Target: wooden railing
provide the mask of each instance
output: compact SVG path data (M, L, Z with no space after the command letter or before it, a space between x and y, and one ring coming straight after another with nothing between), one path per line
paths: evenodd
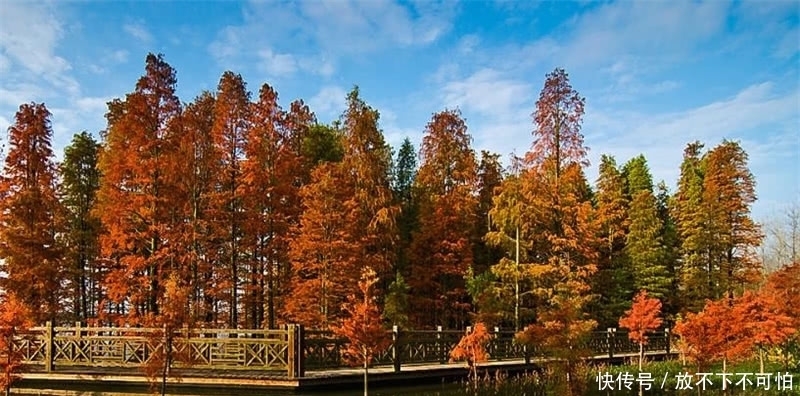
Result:
M300 325L290 325L278 330L182 329L174 331L173 351L182 357L175 366L203 370L248 370L265 371L290 378L303 377L306 370L326 370L347 367L343 352L347 345L347 340L336 336L331 331L305 330ZM48 372L64 367L75 369L90 367L141 367L149 362L157 351L164 347L163 329L104 327L54 327L49 324L43 327L33 328L18 337L15 346L26 365L38 366ZM400 371L402 364L447 363L450 352L465 333L458 330L406 330L395 327L386 333L392 340L390 347L377 356L374 366L393 366L395 371ZM525 346L515 341L514 332L494 328L488 350L491 360L514 360L546 357L541 348ZM597 355L607 355L612 359L615 355L639 352L638 345L630 341L625 332L610 329L602 332L593 332L584 346ZM650 334L649 343L644 347L647 352L670 352L670 343L668 329Z

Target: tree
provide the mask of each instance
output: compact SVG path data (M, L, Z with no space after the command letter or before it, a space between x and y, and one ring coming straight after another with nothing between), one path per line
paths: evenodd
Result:
M180 339L188 336L187 332L179 336L182 331L188 331L191 324L191 319L186 302L189 300L190 289L180 280L177 272L173 272L165 281L163 295L159 296L159 305L161 309L158 315L148 314L144 321L146 325L160 330L150 334L150 344L157 346L146 362L143 369L153 390L160 384L160 395L165 396L167 379L172 375L172 368L175 363L182 363L187 366L192 364L190 347L176 348L176 344L181 343Z
M5 273L6 277L0 279L0 289L15 294L30 310L36 323L46 320L55 320L60 311L62 268L62 240L64 209L57 197L56 172L51 145L52 131L50 123L50 113L43 104L22 104L15 116L15 123L8 128L10 148L5 159L4 177L0 181L0 273Z
M764 224L765 238L763 246L765 251L763 260L766 270L776 270L785 265L800 261L800 199L790 204L782 210L780 217L773 217L768 223Z
M644 347L648 342L648 337L647 333L657 329L662 325L661 312L661 302L655 298L648 298L647 291L642 290L636 295L632 306L619 321L619 326L629 330L628 336L630 340L639 344L639 371L641 371L644 358Z
M398 256L396 269L406 276L410 276L409 251L413 233L417 230L418 203L414 193L414 187L417 170L416 152L410 140L406 137L398 150L393 173L393 191L396 204L400 206L400 212L397 219L397 225L399 234L398 247Z
M764 373L764 352L768 348L780 345L796 332L791 318L781 311L781 306L788 302L765 292L755 293L747 291L741 298L737 299L733 309L733 316L739 320L739 325L744 327L744 335L741 341L757 349L759 355L760 373Z
M474 384L477 384L477 364L488 361L489 355L486 349L491 339L491 337L484 323L479 322L475 324L474 329L470 329L460 340L450 353L450 361L456 361L465 360L470 371L470 376Z
M219 256L219 268L217 278L217 293L226 301L228 310L227 323L229 327L236 328L239 324L239 302L242 253L243 213L244 178L242 168L248 131L251 127L249 112L250 108L250 94L241 75L227 71L220 77L214 111L214 121L212 133L216 148L220 154L220 170L215 181L216 190L212 196L212 210L214 214L214 236L219 242L217 249Z
M412 302L416 314L415 321L418 326L432 326L440 323L448 327L463 326L468 308L464 277L473 264L472 238L475 215L478 207L478 201L475 196L477 176L477 165L466 125L458 110L447 110L435 114L427 126L420 152L421 164L416 179L416 187L420 193L419 230L414 234L411 246L412 256L412 274L409 282L413 291Z
M337 162L341 161L344 154L343 137L342 133L336 126L332 126L321 124L315 124L310 126L307 134L303 137L302 146L302 153L309 163L312 168L324 162Z
M473 261L474 271L479 274L489 269L491 265L497 263L503 256L503 251L498 246L494 246L484 241L485 234L490 231L491 223L489 217L489 213L492 208L495 191L501 184L503 180L503 169L499 160L501 155L482 150L477 169L477 183L478 205L475 222L475 229Z
M747 154L738 143L726 140L707 154L707 164L703 187L703 197L708 217L707 229L711 236L711 253L709 264L719 268L718 284L729 300L734 299L734 292L754 283L758 280L761 268L756 255L756 250L763 238L760 227L750 216L750 208L756 199L754 178L747 166Z
M745 340L746 334L730 303L727 299L714 301L708 300L703 310L697 314L689 313L684 320L679 320L674 330L681 338L688 348L688 354L698 364L698 371L702 371L708 363L715 359L721 359L723 363L723 372L727 371L727 362L743 357L751 349Z
M656 204L659 218L663 226L660 234L663 250L663 261L670 279L669 292L664 301L664 307L665 319L668 323L672 323L674 315L678 313L681 307L679 299L679 295L680 279L678 275L677 270L679 255L679 243L675 220L670 212L671 196L666 184L662 179L656 187Z
M629 213L630 221L630 230L627 236L625 251L629 258L634 275L634 284L637 289L646 290L659 299L664 299L669 295L671 283L670 275L664 262L665 258L665 252L661 236L663 225L658 215L655 198L650 191L643 190L636 193L630 207Z
M160 55L148 54L145 63L145 74L139 79L133 92L127 94L125 100L110 101L107 115L108 127L104 134L104 146L98 164L102 177L98 194L97 212L104 230L100 238L101 255L108 273L104 281L108 298L115 303L118 315L127 311L129 319L138 323L147 314L158 314L158 297L163 290L163 282L185 256L185 247L179 243L181 230L178 226L182 221L177 204L185 197L180 188L177 155L180 137L180 121L181 103L175 94L176 80L175 70Z
M35 324L32 320L33 315L27 304L12 293L7 293L0 295L0 368L2 371L2 377L0 377L0 386L4 391L5 395L9 396L11 387L18 378L16 374L20 370L22 357L21 350L16 347L16 338L22 333Z
M307 325L330 326L342 315L341 303L349 291L355 289L363 262L368 262L379 275L386 277L393 261L392 250L395 240L397 207L393 205L390 185L391 153L378 126L379 114L359 97L358 88L354 89L348 96L348 107L342 115L342 127L344 131L344 155L341 162L320 164L312 173L312 182L301 189L304 210L290 243L293 271L290 297L285 306L287 314Z
M308 327L320 327L325 328L336 323L343 313L340 308L350 290L353 290L352 273L358 270L359 257L357 249L348 233L348 215L353 209L348 197L352 192L341 183L341 168L336 163L326 163L318 166L312 173L311 183L302 187L300 193L303 208L299 224L295 226L290 244L290 257L292 261L292 271L289 295L285 302L284 313L287 318Z
M408 322L408 312L409 306L408 302L410 289L401 272L397 270L394 281L389 286L384 305L384 313L389 322L400 327L404 327Z
M185 135L180 144L182 163L185 168L180 171L182 188L188 195L186 202L186 222L187 232L183 233L189 253L188 268L190 274L192 316L196 320L201 320L207 323L215 322L217 295L214 288L217 255L213 230L212 198L215 192L216 185L215 180L220 171L220 153L215 145L212 133L214 118L215 97L209 92L204 92L188 104L183 114L183 127Z
M592 284L593 291L600 296L595 303L597 307L595 311L601 326L606 327L612 326L618 319L629 305L633 291L633 276L625 250L627 233L629 225L628 208L630 203L625 193L625 182L617 167L615 158L602 154L599 169L599 176L597 181L596 204L596 217L598 237L602 242L599 246L599 259L598 272Z
M622 176L625 181L625 189L628 199L631 200L641 191L648 191L653 192L653 181L646 159L643 154L641 154L629 160L622 168Z
M348 339L349 343L344 353L345 358L353 365L361 365L364 369L364 396L368 395L368 370L375 356L387 348L391 342L386 331L383 326L383 318L372 290L378 279L376 272L367 265L362 272L361 279L358 283L359 297L351 293L348 297L348 302L344 308L345 314L340 327L333 328L334 334Z
M703 204L703 184L705 169L705 161L702 157L703 144L697 141L688 144L684 151L677 191L670 206L670 211L675 222L680 248L680 257L679 272L681 280L681 305L695 312L702 309L702 303L705 299L713 297L713 280L715 275L708 262L708 240L706 232L706 216Z
M96 315L98 304L101 298L99 291L100 274L97 267L99 252L100 221L93 211L96 201L100 180L98 161L100 146L86 131L74 136L71 143L64 151L64 162L60 165L62 200L67 210L67 220L69 228L67 239L67 250L66 255L69 261L68 270L71 286L69 297L73 304L72 311L75 318L83 321Z
M523 341L530 343L542 336L551 350L566 359L569 391L573 392L569 378L581 353L576 341L586 337L596 325L595 321L587 318L585 309L592 297L589 283L597 268L597 234L592 220L593 211L583 167L588 166L581 128L585 100L571 86L566 72L560 68L548 74L533 115L536 127L534 131L535 142L524 158L530 169L522 174L522 190L527 206L524 212L528 218L521 219L532 229L527 236L533 245L529 257L533 257L531 268L537 279L536 290L543 303L538 313L537 323L526 328L519 336Z

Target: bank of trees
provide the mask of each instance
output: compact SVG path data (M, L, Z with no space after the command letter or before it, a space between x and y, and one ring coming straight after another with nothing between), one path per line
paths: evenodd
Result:
M672 326L679 312L701 312L705 299L735 301L763 280L757 253L763 234L748 212L755 199L755 181L748 168L746 151L736 142L726 140L707 150L700 141L687 144L676 191L654 182L644 155L637 156L619 165L613 155L602 155L595 184L586 179L587 151L581 131L585 100L570 84L567 73L559 68L548 74L533 110L531 149L502 168L499 154L474 152L468 125L458 110L446 109L431 116L418 154L408 139L396 152L385 142L378 114L355 87L347 96L347 108L332 125L321 124L302 99L283 107L274 88L264 83L253 96L240 75L225 71L215 92L202 92L187 104L176 96L177 73L162 56L149 54L144 73L129 94L108 103L107 124L98 141L89 133L77 133L58 165L51 149L51 117L44 104L22 104L10 128L0 195L0 286L32 311L34 321L146 324L165 314L192 326L274 328L288 322L316 328L337 327L348 314L343 304L356 289L364 267L375 270L375 297L387 323L418 328L464 328L473 323L516 328L524 339L552 339L553 348L569 351L590 329L616 326L640 289L662 302L665 324Z

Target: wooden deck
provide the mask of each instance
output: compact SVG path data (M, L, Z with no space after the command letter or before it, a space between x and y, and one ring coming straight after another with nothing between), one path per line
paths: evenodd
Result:
M292 378L273 371L248 370L175 369L176 377L167 379L170 393L217 394L222 390L227 394L246 394L253 391L276 390L292 391L330 389L350 389L360 387L363 382L363 370L359 368L341 368L335 369L308 371L301 378ZM23 374L21 382L16 385L18 392L32 394L43 392L50 394L109 390L126 391L132 394L147 391L148 380L136 370L118 368L74 367L56 369L52 372L32 372ZM463 379L469 373L464 363L420 363L403 365L399 372L392 366L382 366L370 368L369 383L377 387L412 383L417 384ZM523 359L492 361L479 365L481 371L492 373L496 371L511 374L534 370L546 364L551 359L535 358L528 363ZM608 363L617 363L639 356L634 353L625 353L610 357L606 354L594 356L592 361ZM651 351L646 354L651 359L662 359L673 355L663 351Z

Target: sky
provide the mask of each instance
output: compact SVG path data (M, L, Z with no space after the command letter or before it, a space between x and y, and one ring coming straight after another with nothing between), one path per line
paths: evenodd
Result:
M770 217L791 202L800 201L800 2L785 0L737 1L521 1L378 1L318 0L302 2L166 1L45 2L6 0L0 2L0 129L6 131L21 103L44 102L52 112L55 152L59 158L74 133L84 130L96 134L105 128L106 102L132 91L148 52L161 53L177 71L179 98L188 103L204 90L214 90L224 70L241 73L253 94L266 82L276 89L284 108L294 99L303 98L323 123L337 119L344 109L346 93L357 84L365 101L381 113L380 123L388 141L396 148L408 136L418 149L426 125L435 111L458 108L466 119L476 153L486 149L507 156L526 152L533 143L531 114L547 74L559 66L569 73L571 84L587 101L582 130L592 163L586 174L594 182L601 154L613 155L620 165L639 153L645 154L655 179L675 188L684 146L698 139L709 149L727 139L739 141L749 154L759 199L752 209L756 218Z

